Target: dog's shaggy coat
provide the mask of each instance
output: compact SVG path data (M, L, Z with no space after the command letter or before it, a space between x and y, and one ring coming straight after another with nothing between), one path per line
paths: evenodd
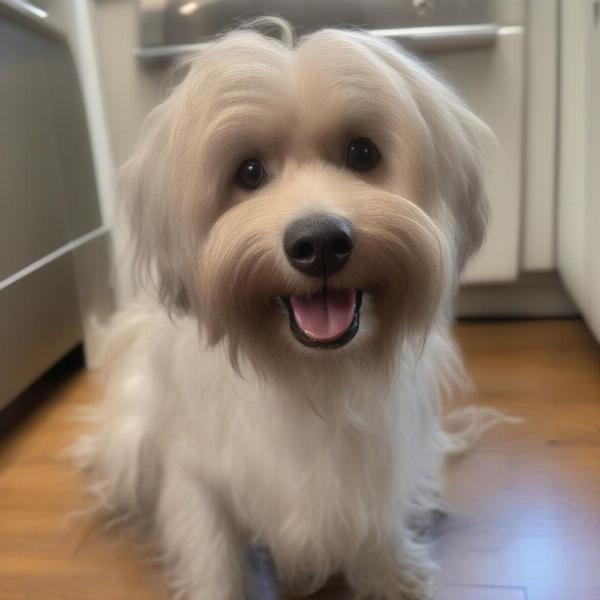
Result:
M246 597L246 546L252 542L269 548L281 581L304 591L317 588L333 573L343 573L358 599L401 600L430 598L430 562L409 525L440 505L440 463L453 442L439 427L438 410L443 391L462 377L461 361L449 332L451 305L461 268L483 240L487 209L477 142L488 130L453 93L416 60L389 43L360 32L325 30L303 37L294 48L247 30L228 34L189 61L185 78L149 117L141 141L124 171L126 196L139 267L156 285L159 302L144 302L117 315L107 347L108 384L93 435L80 440L76 453L103 508L150 524L169 572L174 597L199 600L239 600ZM362 291L359 333L341 349L308 348L294 338L282 298L309 297L323 288ZM345 268L323 280L300 273L286 259L282 238L291 221L314 213L342 216L353 225L355 243ZM356 171L346 164L348 143L355 138L373 140L381 159L371 171ZM235 171L248 157L260 158L269 176L255 190L240 186Z

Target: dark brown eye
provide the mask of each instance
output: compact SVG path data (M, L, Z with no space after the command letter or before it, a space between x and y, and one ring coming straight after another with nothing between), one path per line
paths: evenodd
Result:
M372 169L378 163L380 156L376 146L372 141L366 138L358 138L351 141L348 147L347 157L346 162L349 167L357 171L366 171Z
M261 161L257 159L252 158L246 160L241 164L236 173L236 181L243 189L253 190L257 188L265 181L267 173Z

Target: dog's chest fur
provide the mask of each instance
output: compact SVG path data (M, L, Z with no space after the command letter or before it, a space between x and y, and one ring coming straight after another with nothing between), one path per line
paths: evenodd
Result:
M251 533L273 546L296 547L308 556L322 546L331 547L333 539L346 540L343 548L348 549L349 537L358 538L366 537L384 516L384 504L390 501L389 484L393 478L391 456L394 450L388 434L384 431L360 431L351 429L347 424L331 427L314 415L306 415L304 419L293 419L285 424L277 424L260 440L248 439L245 457L240 457L244 466L240 477L230 481L233 498L239 499L236 510L247 524Z
M273 386L242 378L224 366L199 375L204 379L195 389L212 388L214 396L203 399L207 422L213 427L196 437L197 459L223 493L237 520L252 540L269 547L280 571L289 581L304 573L334 571L346 566L360 550L390 533L405 501L404 491L412 488L416 469L409 455L421 455L420 442L407 425L415 422L415 389L403 390L400 380L384 393L376 394L374 382L359 374L335 385L310 385L302 392L295 386Z

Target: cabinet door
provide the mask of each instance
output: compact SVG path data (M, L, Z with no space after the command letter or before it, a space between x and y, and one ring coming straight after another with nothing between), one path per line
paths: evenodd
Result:
M424 55L424 59L431 64L450 82L469 105L492 129L497 139L498 145L486 155L487 185L492 211L492 217L486 241L481 251L468 266L462 281L468 283L501 282L514 280L518 277L520 259L522 158L524 89L524 35L522 26L500 27L496 42L492 47L475 50Z
M46 40L27 26L0 13L0 281L66 244L68 239L63 206L63 192L57 155L52 115L43 84L45 67Z
M600 105L600 0L562 0L561 7L560 133L558 219L558 263L561 277L596 336L600 341L600 113L598 109Z

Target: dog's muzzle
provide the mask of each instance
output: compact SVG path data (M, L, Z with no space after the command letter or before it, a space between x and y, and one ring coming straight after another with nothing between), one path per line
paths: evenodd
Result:
M309 295L293 296L282 299L288 311L291 331L297 340L306 346L320 348L339 348L354 338L359 328L359 321L362 293L353 289L335 289L327 286L327 278L342 269L350 257L355 242L353 228L350 222L342 217L325 214L313 214L291 222L284 235L284 250L289 263L297 270L306 275L322 279L324 283L322 288Z

